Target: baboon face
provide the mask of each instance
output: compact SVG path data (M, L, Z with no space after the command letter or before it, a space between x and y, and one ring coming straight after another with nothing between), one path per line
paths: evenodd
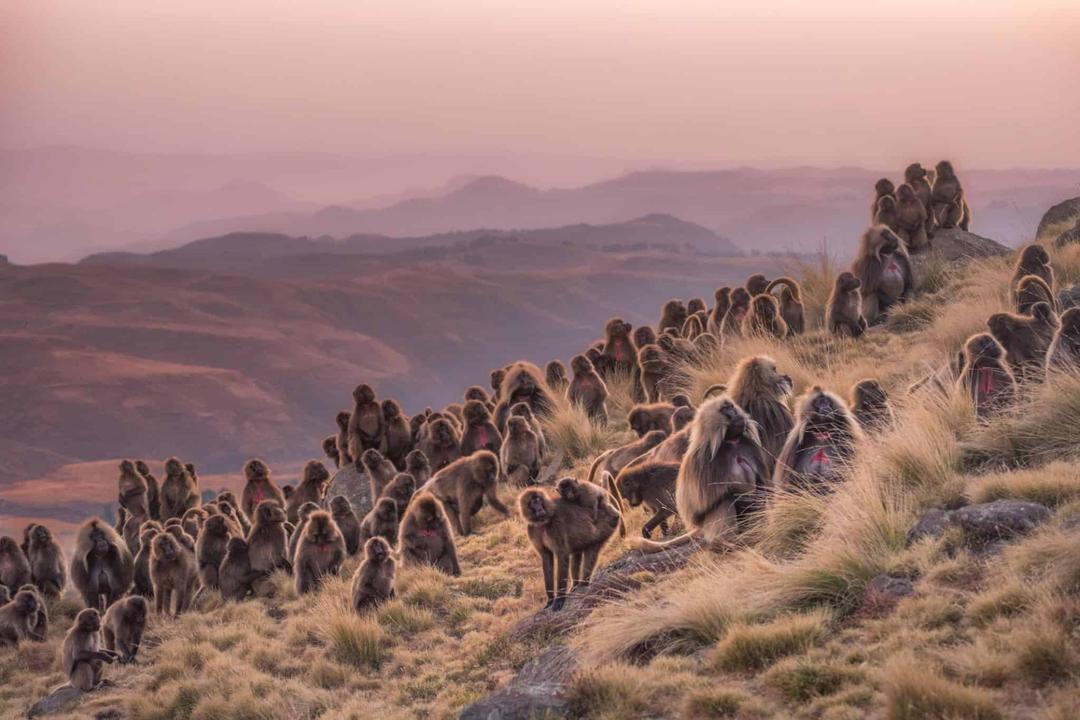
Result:
M335 436L329 436L324 439L322 445L323 450L330 458L339 458L339 453L337 447Z
M887 400L887 394L881 386L876 380L868 379L859 382L856 386L855 394L857 402L873 405L883 405Z
M387 399L382 402L381 406L383 415L386 420L390 420L395 419L402 414L400 406L393 399Z
M745 414L734 402L726 398L721 401L719 412L725 421L726 428L725 435L725 440L732 440L740 438L745 433L748 422Z
M127 598L123 609L123 613L126 620L131 623L140 624L145 621L148 611L148 606L145 597L134 595Z
M372 388L366 384L361 384L354 389L353 394L354 400L358 403L372 403L375 399L375 394Z
M277 501L271 500L264 500L256 507L256 516L261 524L283 524L287 518L284 510Z
M432 435L440 445L454 444L454 439L453 428L448 420L444 418L439 418L431 423L431 431Z
M341 515L348 514L352 509L351 502L345 497L340 495L334 497L331 501L330 505L332 512L336 515Z
M522 417L530 421L532 420L533 416L531 408L527 403L521 402L514 404L511 408L511 415L513 416Z
M490 383L493 389L497 391L501 386L505 378L506 372L504 369L496 369L491 372L490 379Z
M835 399L819 387L814 386L807 400L805 406L807 413L807 417L812 420L829 420L842 414L842 411Z
M305 465L304 476L304 480L308 482L317 483L321 483L329 479L330 475L325 466L320 461L310 461Z
M430 468L430 464L425 454L419 450L412 450L406 458L406 467L408 472L414 475L420 474Z
M175 477L182 475L184 473L185 469L180 460L176 458L169 458L165 464L165 471L168 476Z
M585 356L580 354L574 356L571 360L571 365L572 369L575 374L584 374L591 373L593 370L592 362Z
M307 538L310 542L320 545L326 545L333 542L336 534L336 528L330 515L323 511L317 511L310 514L305 531Z
M35 615L40 610L40 603L35 590L20 589L16 594L13 601L19 612L25 616Z
M161 533L154 538L152 542L152 547L154 555L167 561L174 561L178 556L180 551L177 543L173 536L169 533Z
M93 550L97 555L102 556L108 553L111 547L111 544L106 534L95 524L90 534ZM15 541L11 541L13 545Z
M463 410L463 414L468 425L476 425L484 423L490 418L490 414L486 406L481 402L477 400L468 400Z
M938 179L951 179L955 177L954 171L953 167L949 161L944 160L937 163L936 168L936 175Z
M636 329L633 336L635 345L639 347L655 343L656 337L655 333L651 327L647 326L641 326Z
M267 478L269 474L269 470L265 463L257 459L249 460L245 467L245 475L248 481Z
M730 295L731 311L738 315L748 309L751 299L750 293L746 288L740 287L732 290Z
M52 537L50 530L43 525L35 524L31 530L30 535L32 543L42 544L43 545L51 543Z
M633 475L628 475L621 480L619 486L619 492L631 507L639 507L643 501L640 478Z
M313 502L304 502L298 510L298 515L301 519L305 519L309 518L311 514L319 510L319 506Z
M529 430L528 422L524 418L518 417L510 417L507 421L508 434L512 437L519 437Z
M556 487L558 492L563 499L572 502L577 502L580 495L580 488L577 480L571 477L564 477L558 481Z
M397 506L393 499L385 497L380 499L376 506L376 514L381 520L388 521L394 521L397 517Z
M910 183L916 180L924 178L927 176L927 171L922 167L920 163L913 163L906 168L904 173L906 182Z
M365 545L365 557L370 561L376 563L381 563L387 560L390 555L390 548L386 540L381 537L376 536L369 539Z
M8 536L0 537L0 555L21 551L18 546L18 545L14 539Z
M550 504L543 492L537 489L527 489L522 495L519 503L524 517L527 522L539 524L547 521L553 514Z
M607 322L605 328L605 332L609 337L613 337L627 334L632 330L631 326L619 317L613 317Z
M431 497L421 497L416 502L416 510L418 519L420 524L426 527L432 527L438 523L439 519L439 508L436 500Z
M230 531L228 519L222 515L215 515L207 520L203 528L203 532L218 537L224 537L228 535Z
M676 409L671 418L673 428L676 432L687 426L693 419L695 415L695 411L692 407L684 406Z
M861 283L860 279L850 272L844 271L837 278L837 286L841 292L850 292L858 289L861 287Z
M875 190L878 196L892 195L895 191L894 185L888 178L880 178L875 184Z
M492 453L487 451L477 453L475 460L475 471L477 479L483 486L487 487L493 485L497 480L499 472L499 463L497 457Z
M912 201L916 199L913 188L907 183L900 185L897 191L898 200L908 201Z
M481 402L486 402L490 399L488 393L482 388L478 386L471 386L466 391L463 398L467 401L472 400L477 400Z
M900 246L900 239L892 230L883 226L879 228L880 245L879 248L879 254L891 254L897 252Z
M145 476L150 474L149 468L146 463L140 460L135 463L137 471L141 474Z
M791 393L793 389L793 383L792 379L789 375L780 373L774 361L768 358L757 358L754 363L754 369L757 373L761 382L762 386L772 388L777 395L781 397Z
M122 473L129 474L134 474L136 471L135 466L133 462L129 460L123 460L120 464L119 468Z
M86 633L95 633L101 630L101 618L98 610L92 608L88 608L79 612L76 618L76 625L79 631Z
M336 423L340 430L345 431L347 430L351 415L349 412L342 411L336 414Z

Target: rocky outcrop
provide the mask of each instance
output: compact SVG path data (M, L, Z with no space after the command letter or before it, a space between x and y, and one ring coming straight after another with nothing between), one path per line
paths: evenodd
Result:
M965 543L974 547L985 547L1001 541L1011 540L1029 533L1051 517L1050 510L1042 504L1030 501L1009 499L969 505L950 511L935 508L926 512L907 533L907 541L909 545L923 538L941 536L949 527L958 527L963 533Z
M1080 215L1080 197L1075 197L1056 204L1046 211L1040 221L1036 233L1036 238L1041 239L1044 234L1052 227L1066 223Z
M54 689L51 693L32 705L27 712L28 719L67 711L85 695L83 691L69 685L64 685Z
M567 712L567 702L564 696L564 691L577 666L575 652L566 646L555 646L549 648L525 665L515 678L503 689L465 708L460 715L461 720L531 720L538 717L564 717Z
M951 521L951 512L938 508L932 508L925 513L908 531L906 535L906 542L909 546L926 537L937 537L944 533Z
M349 464L339 469L332 478L326 494L327 501L337 495L342 495L349 499L355 512L362 519L373 507L369 478L359 465Z
M976 258L1003 256L1011 252L1010 248L996 241L958 228L944 229L935 229L930 251L915 258L925 257L952 262Z
M1080 244L1080 219L1078 219L1076 225L1072 228L1060 234L1055 240L1055 245L1058 247L1062 247L1071 244Z

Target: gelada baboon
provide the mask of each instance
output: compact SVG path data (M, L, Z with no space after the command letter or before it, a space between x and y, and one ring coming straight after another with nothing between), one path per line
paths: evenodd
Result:
M909 253L916 254L929 249L929 239L927 235L926 224L927 213L926 209L912 187L906 183L899 186L897 190L897 224L896 231L904 243Z
M382 497L388 498L394 501L397 507L397 515L399 519L404 513L415 491L418 484L414 476L410 473L399 473L394 478L384 489Z
M936 164L936 171L931 193L931 209L941 226L941 218L949 214L950 209L959 211L958 215L950 218L950 222L941 227L953 227L958 226L964 230L968 231L971 220L971 212L966 200L962 186L949 161L942 161Z
M149 568L152 540L159 533L164 531L159 523L152 521L142 524L140 532L140 548L134 559L133 582L133 592L144 597L153 597L153 588L149 572Z
M296 550L303 535L309 519L312 514L320 509L320 506L315 503L307 502L299 507L297 514L298 518L296 525L292 529L286 528L289 535L289 542L287 550L288 556L295 569L295 560Z
M545 435L541 424L539 420L533 413L528 404L524 403L517 403L510 408L510 416L522 417L527 421L537 438L540 449L541 463L548 454L548 447Z
M545 367L545 378L548 385L553 391L558 391L564 389L569 382L567 370L564 364L559 360L550 360Z
M506 420L512 407L519 402L525 402L536 417L547 417L555 406L555 404L538 368L530 363L519 361L508 366L500 392L500 402L496 410L495 421L500 430L504 429Z
M534 484L541 473L540 445L536 435L525 418L513 416L507 420L507 429L500 452L500 463L508 482L518 487Z
M184 465L178 458L172 457L165 462L165 471L166 475L161 488L161 519L166 520L172 518L181 518L187 510L200 505L200 494L196 482Z
M961 371L957 383L959 389L970 397L976 414L980 418L987 418L1007 407L1016 398L1016 381L1011 371L1005 362L1005 350L991 334L982 333L971 336L965 343Z
M70 571L71 578L87 607L103 610L125 594L131 586L133 575L133 561L129 549L112 527L96 516L84 522L78 531Z
M502 444L502 434L492 421L490 413L486 405L476 400L470 400L465 405L463 411L465 426L460 445L461 455L465 457L479 450L488 450L494 453L498 453Z
M736 368L729 383L731 399L757 423L760 443L764 452L766 475L771 477L775 461L795 423L787 403L793 388L793 382L789 375L780 373L774 360L765 356L754 356L743 359Z
M588 509L538 488L529 488L522 492L518 499L519 510L527 525L528 536L541 560L547 599L547 606L558 612L563 607L570 582L575 586L588 584L591 579L600 551L619 525L621 517L616 507L609 500L602 503L596 521Z
M814 386L798 403L796 423L777 459L773 484L778 489L794 488L817 492L828 492L832 484L841 479L855 453L857 444L863 433L842 399L818 386Z
M805 320L801 286L792 278L784 276L777 278L770 282L766 289L766 293L772 293L774 288L781 287L780 302L780 314L787 326L789 335L797 335L805 333Z
M281 567L291 572L291 562L287 555L288 549L288 537L285 525L287 519L283 506L272 500L265 500L257 506L252 527L247 539L250 562L253 571L269 574Z
M594 368L590 360L584 355L574 355L571 361L571 366L573 377L567 389L566 397L571 404L579 406L584 409L590 418L604 424L608 421L606 402L608 395L608 391L606 385Z
M362 547L365 542L373 537L380 537L393 546L397 544L398 522L399 517L398 506L392 498L384 497L378 500L372 509L365 517L360 524L358 538L358 544Z
M411 451L413 443L410 425L399 404L393 399L382 400L381 406L383 417L383 441L380 447L384 455L399 469L403 469L406 456Z
M358 613L392 599L395 595L396 563L392 554L391 546L382 537L373 537L364 544L364 559L355 572L352 581L351 591L352 609Z
M893 426L893 413L887 392L876 379L861 379L853 385L851 392L851 403L852 413L864 432L878 432Z
M656 334L652 327L644 325L635 329L633 333L633 338L635 347L640 348L656 342Z
M260 459L251 459L244 465L244 472L246 483L242 493L242 510L248 518L254 518L256 508L264 501L270 500L276 502L284 509L286 501L283 493L271 479L269 467Z
M498 368L491 371L490 376L490 382L493 392L493 400L497 402L501 399L500 394L503 382L506 375L506 368Z
M149 609L145 598L138 596L131 596L117 601L111 605L104 616L102 630L106 649L117 654L119 662L126 664L134 662L138 653L145 628Z
M38 588L45 597L51 599L59 596L65 587L67 574L66 563L61 546L55 540L50 530L45 525L35 524L30 531L29 543L27 553L32 583Z
M1048 252L1043 246L1036 244L1029 244L1020 251L1013 273L1010 285L1013 295L1014 303L1016 289L1021 280L1026 276L1033 275L1041 278L1051 290L1051 295L1054 285L1054 273Z
M671 417L673 432L677 432L688 426L692 421L696 413L695 408L687 406L677 407Z
M437 470L449 464L460 457L460 435L455 427L448 418L434 415L421 428L418 444L418 448L428 460L432 469Z
M751 301L751 295L745 288L737 287L732 290L729 297L730 303L728 309L723 318L718 333L720 337L737 336L741 334L743 320L749 310Z
M341 532L346 544L346 552L351 556L356 554L361 547L360 536L360 521L347 497L340 495L333 497L330 503L331 516Z
M1015 376L1019 379L1041 378L1047 352L1060 323L1056 315L1047 303L1040 302L1031 307L1031 317L1009 313L996 313L990 316L987 323L991 333L1006 351L1006 358Z
M895 197L895 188L893 182L886 178L880 178L875 184L875 195L870 207L870 215L871 223L874 224L874 218L878 208L879 200L883 197Z
M399 552L404 565L431 565L451 575L459 576L461 571L457 556L456 547L446 514L441 504L435 496L427 492L419 492L409 505L399 527Z
M1080 369L1080 308L1073 307L1066 310L1060 317L1060 326L1051 343L1047 353L1047 369L1074 370Z
M196 542L196 555L198 574L203 587L216 590L219 586L219 569L225 555L229 539L233 536L232 528L227 518L221 514L208 518Z
M371 496L373 500L381 495L385 487L397 473L396 467L376 449L368 449L361 455L360 463L368 477L371 490Z
M634 442L608 450L598 456L591 465L587 478L589 483L602 483L603 473L608 473L612 478L616 477L623 468L633 461L647 453L664 441L667 435L664 431L655 430L646 433ZM611 493L613 489L611 485L603 486Z
M456 534L463 536L471 534L471 519L482 507L484 500L499 513L509 516L509 511L497 496L497 484L500 473L499 459L489 451L479 451L467 457L458 460L436 473L422 489L436 497L444 507Z
M0 540L0 584L7 588L10 596L14 596L19 587L31 582L32 577L30 565L20 546L14 538L4 535ZM32 528L28 529L32 532Z
M248 542L244 539L237 537L231 537L228 543L225 557L219 569L219 585L222 596L227 600L241 601L254 591L254 582L263 577L265 573L253 570L250 559Z
M297 548L294 563L295 586L298 594L304 594L316 591L325 577L338 574L347 555L345 541L329 513L317 510L310 515Z
M638 353L639 365L641 369L641 382L643 386L645 397L645 402L652 403L660 401L662 397L663 384L668 372L668 368L665 356L656 344L642 346Z
M872 224L885 226L896 232L899 227L899 210L897 201L895 197L890 195L886 195L878 199L876 210L872 219Z
M330 474L326 468L320 461L310 460L304 466L301 482L286 503L286 512L288 521L296 524L298 508L306 502L312 502L318 505L322 506L327 487L330 479Z
M602 513L604 504L615 501L608 491L599 485L581 481L569 476L556 481L556 491L561 499L579 506L587 510L592 521L596 522Z
M751 296L754 297L765 293L768 286L769 282L765 275L761 273L752 273L746 280L744 286Z
M717 336L721 335L721 324L730 306L730 297L732 290L729 286L724 286L716 290L714 294L715 305L709 315L706 327L707 332Z
M857 257L852 267L852 273L861 281L862 314L868 324L873 326L895 303L907 301L913 293L913 279L908 255L896 233L884 226L878 225L868 229L862 236Z
M194 554L168 532L156 535L151 543L150 575L154 590L155 611L159 614L171 614L178 616L189 608L198 580L198 569Z
M138 523L150 519L147 481L137 470L135 464L130 460L124 460L119 464L120 474L118 482L118 503L128 514L139 518Z
M360 384L354 390L353 395L354 403L348 426L348 453L354 459L360 457L364 450L371 448L379 448L383 440L383 416L381 407L371 386L366 384Z
M624 373L630 373L636 363L636 349L630 336L633 326L619 317L615 317L608 320L605 327L605 339L602 354L610 359L610 363L614 370Z
M85 692L93 690L101 684L104 663L116 662L117 654L101 648L101 616L97 609L88 608L79 612L65 638L62 650L62 666L71 686Z
M829 299L826 314L826 326L831 333L838 336L856 338L861 336L867 328L867 323L862 313L861 282L852 272L843 271L836 277L833 289Z
M151 519L160 520L160 490L158 482L151 472L147 464L141 460L137 460L135 464L137 472L143 477L147 484L147 498L149 509Z
M657 325L657 332L662 332L668 328L672 328L679 332L685 322L688 313L685 305L681 300L675 299L670 299L662 307L660 320Z
M628 414L628 422L630 427L639 438L654 430L658 430L669 436L672 432L671 416L676 407L669 403L661 402L649 404L641 404L633 406Z
M43 642L47 638L39 631L39 618L44 609L43 602L37 592L30 588L26 588L16 591L10 600L0 606L0 647L16 647L22 639ZM7 589L3 588L3 593L7 593Z
M652 515L641 528L643 537L650 538L654 529L659 526L663 535L667 536L669 532L668 521L676 512L675 488L680 466L680 462L646 462L632 463L621 470L613 481L608 475L604 480L615 488L615 496L621 508L623 500L632 507L645 506Z
M1035 275L1026 275L1017 283L1013 295L1014 307L1017 313L1024 315L1030 315L1035 304L1041 302L1045 303L1053 309L1057 309L1057 300L1051 289L1043 279Z
M348 436L348 431L351 414L347 411L339 411L335 418L338 429L336 436L337 451L339 455L341 466L352 464L356 459L349 453Z
M924 228L928 238L933 237L933 214L931 210L931 187L927 177L928 173L919 163L913 163L906 168L904 173L905 183L912 187L916 196L923 206L925 215Z
M644 538L636 539L634 545L651 553L698 539L709 545L724 544L745 526L747 517L760 508L770 484L756 423L726 395L703 402L689 428L688 446L683 456L676 482L676 508L687 533L666 542L655 542ZM663 448L661 443L653 457Z
M786 323L781 315L779 302L774 296L767 294L760 294L752 298L749 310L743 318L741 333L742 337L767 337L782 339L788 335L788 329Z
M335 434L325 437L322 443L322 448L326 457L334 463L335 470L342 466L340 454L337 448L337 440Z

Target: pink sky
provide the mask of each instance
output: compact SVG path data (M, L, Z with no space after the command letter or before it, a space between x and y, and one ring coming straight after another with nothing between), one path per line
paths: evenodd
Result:
M946 155L968 167L1080 167L1080 4L1073 0L909 0L886 3L823 0L818 2L566 0L305 1L185 0L179 2L8 0L0 5L0 147L29 147L61 143L144 151L208 151L317 150L354 153L517 151L617 158L631 163L706 166L801 164L887 166Z

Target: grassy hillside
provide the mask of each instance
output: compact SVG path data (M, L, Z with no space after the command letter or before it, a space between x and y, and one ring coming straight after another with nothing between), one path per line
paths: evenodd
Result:
M977 421L967 400L951 391L905 394L909 384L944 364L967 335L983 329L987 315L1007 307L1009 258L950 267L930 265L919 298L895 314L884 330L855 341L834 339L815 329L794 342L732 341L715 355L682 368L682 382L695 401L710 384L727 379L735 361L749 354L768 353L795 381L797 393L816 383L842 394L860 377L878 377L897 402L897 427L864 443L846 481L828 496L776 495L757 528L729 553L698 553L687 566L668 575L638 573L629 592L558 632L521 632L520 625L544 604L541 576L520 521L482 511L475 535L461 540L463 577L450 579L430 570L402 570L397 599L370 615L355 616L346 608L347 580L333 580L318 594L297 599L283 575L278 598L226 605L212 594L180 621L152 618L138 666L107 669L112 685L85 698L69 716L150 719L448 717L501 686L545 647L564 643L579 665L565 692L572 717L787 718L1023 718L1059 720L1080 716L1080 443L1080 374L1057 375L1027 387L1016 409L987 425ZM906 532L925 511L1003 498L1033 499L1051 508L1053 517L1028 536L1004 546L975 546L954 530L907 545ZM76 606L66 599L53 608L50 643L0 651L0 715L14 717L61 680L56 651ZM595 453L629 438L625 423L596 428L579 412L562 407L547 427L553 441L568 452L574 474L582 477ZM804 276L813 325L819 326L830 267L806 267ZM884 573L912 582L914 592L896 602L867 591L871 580ZM1080 280L1080 246L1052 253L1061 286ZM616 387L614 418L625 417L625 390ZM605 551L604 563L625 552L617 536ZM631 511L629 533L636 533L645 515Z

